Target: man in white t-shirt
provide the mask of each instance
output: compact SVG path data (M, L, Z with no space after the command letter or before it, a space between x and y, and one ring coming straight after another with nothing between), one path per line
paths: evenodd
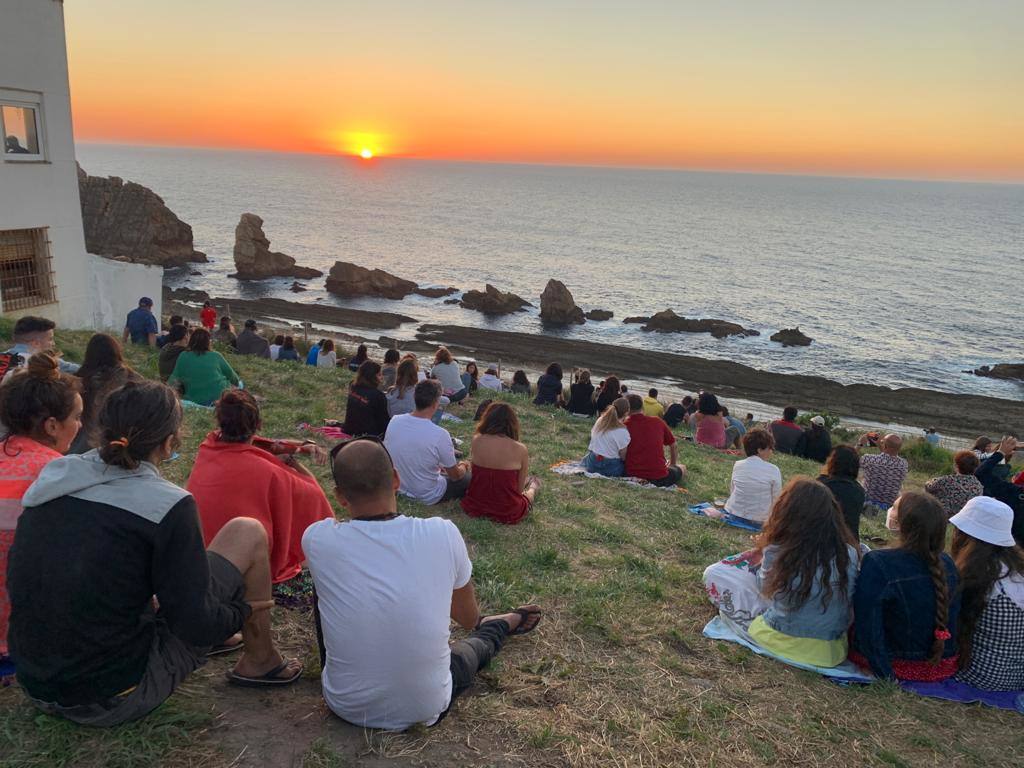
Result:
M316 590L321 643L322 687L326 702L333 712L353 725L401 731L415 724L433 725L447 713L453 699L471 686L476 673L487 665L510 635L525 634L538 626L542 610L531 604L510 613L481 619L471 578L472 568L464 541L454 524L443 518L414 518L398 515L395 493L401 481L383 445L373 439L359 438L339 445L332 462L336 497L352 518L346 522L329 519L312 524L301 540ZM472 634L449 647L451 618Z
M401 479L400 493L420 502L429 505L461 498L466 494L470 479L469 463L457 461L451 437L447 431L433 423L433 418L439 407L441 396L441 385L434 379L418 382L414 390L415 411L392 418L387 427L384 442Z

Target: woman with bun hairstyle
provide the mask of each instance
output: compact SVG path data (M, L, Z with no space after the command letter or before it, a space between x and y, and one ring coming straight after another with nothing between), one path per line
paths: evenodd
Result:
M957 630L961 600L957 567L944 550L948 518L940 502L928 493L908 492L900 496L898 522L900 542L896 548L871 551L864 556L854 595L854 626L850 659L879 677L922 682L940 682L957 672Z
M82 427L67 453L83 453L95 446L96 431L98 427L98 417L106 398L112 392L131 380L137 381L143 378L125 363L120 342L110 335L99 333L92 336L87 344L84 361L76 375L82 380L82 396L83 402Z
M51 352L40 352L30 357L26 366L13 372L0 387L0 421L7 433L0 443L0 660L8 654L7 635L9 611L6 581L8 555L14 542L16 526L22 511L22 497L46 464L67 452L79 430L83 407L79 378L60 372L58 359Z
M275 586L275 596L281 604L294 605L311 596L311 589L304 589L309 577L301 578L304 559L300 538L309 524L332 516L331 507L313 474L298 459L303 455L324 466L327 457L324 450L312 442L267 439L257 436L262 424L259 407L251 393L243 390L226 390L215 405L216 430L208 434L200 446L186 488L194 496L207 547L228 522L239 517L254 518L262 524L268 538L272 580Z
M159 382L131 382L108 396L100 416L102 435L99 450L51 460L27 492L7 573L11 606L9 639L20 686L39 710L88 726L111 726L141 718L161 704L188 675L204 663L208 652L241 630L245 647L227 678L231 684L280 688L300 678L302 666L297 660L284 660L272 640L270 610L273 606L267 537L262 524L251 518L236 518L224 526L205 551L195 500L188 492L161 477L160 467L178 448L183 409L175 391Z

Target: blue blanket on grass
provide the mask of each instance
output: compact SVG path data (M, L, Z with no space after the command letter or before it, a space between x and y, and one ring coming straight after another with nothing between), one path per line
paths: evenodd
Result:
M717 520L731 526L754 532L761 532L761 525L733 515L723 510L719 510L721 517L708 518ZM706 510L711 509L716 509L712 503L705 502L700 504L689 506L689 511L693 514L707 517Z

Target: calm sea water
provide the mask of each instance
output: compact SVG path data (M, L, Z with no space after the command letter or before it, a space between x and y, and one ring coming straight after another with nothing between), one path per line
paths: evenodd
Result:
M1024 186L388 160L365 161L323 156L89 145L78 146L79 161L90 174L121 176L153 188L194 231L196 247L211 258L201 277L169 273L169 283L199 288L220 296L266 296L403 312L419 320L570 337L734 360L773 371L823 375L845 383L864 382L1021 398L1024 385L982 379L961 372L980 363L1020 362L1024 307L1020 288L1024 256ZM243 283L231 279L234 229L243 211L261 215L272 247L326 273L336 259L384 269L422 284L482 288L486 281L536 302L549 277L563 279L581 307L614 310L615 320L558 331L542 328L537 310L495 319L418 296L403 301L343 300L324 292L322 279L298 296L289 292L290 279ZM619 321L627 315L648 315L669 307L684 316L725 318L762 331L762 337L719 340L700 334L649 335ZM774 330L796 325L816 339L811 348L785 349L767 339ZM413 336L415 324L388 335Z

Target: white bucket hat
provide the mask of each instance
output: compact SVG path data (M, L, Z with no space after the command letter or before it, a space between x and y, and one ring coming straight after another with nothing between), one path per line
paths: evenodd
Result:
M958 513L951 517L949 522L962 532L987 543L999 546L1013 546L1017 543L1011 533L1014 517L1012 509L1007 505L993 498L985 496L971 498Z

